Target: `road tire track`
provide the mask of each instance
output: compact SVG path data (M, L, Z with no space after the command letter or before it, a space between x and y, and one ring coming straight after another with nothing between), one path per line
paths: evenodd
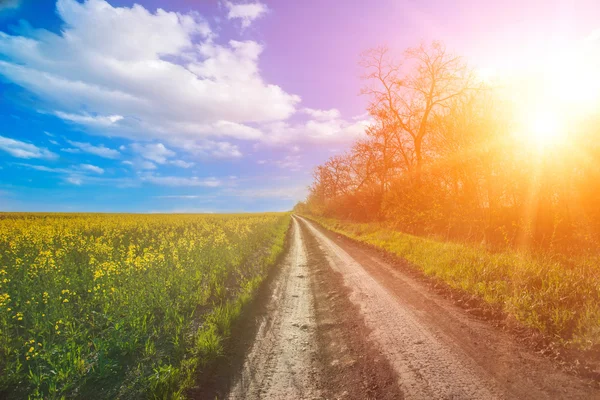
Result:
M299 217L306 236L312 235L316 239L317 245L332 269L340 273L349 292L350 301L359 308L370 333L367 339L375 343L396 371L399 384L405 399L600 399L600 392L576 377L562 372L548 360L513 341L509 335L469 315L429 289L423 284L396 269L377 254L316 226L311 222Z
M245 337L250 345L242 358L229 390L229 399L599 399L600 392L579 378L565 373L549 360L532 352L508 334L469 314L430 289L427 285L388 263L375 251L328 231L305 219L293 216L289 246L283 261L276 269L256 324L259 328L250 332L234 332L234 336Z
M405 398L398 385L398 376L384 355L376 344L367 339L371 331L365 324L360 309L349 300L350 290L344 285L343 276L330 267L328 261L319 247L317 240L303 225L302 229L308 251L308 258L317 324L316 337L319 348L321 394L327 399L366 400L370 399L387 400L399 400Z
M237 377L229 394L228 399L308 399L319 398L317 368L315 358L318 352L316 346L313 298L308 277L307 254L298 222L294 218L292 228L291 243L289 251L281 266L281 272L267 306L268 313L260 323L254 344L247 355L241 372Z

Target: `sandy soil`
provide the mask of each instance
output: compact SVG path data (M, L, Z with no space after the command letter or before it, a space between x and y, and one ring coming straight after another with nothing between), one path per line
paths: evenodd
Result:
M600 399L600 392L579 378L563 372L549 360L533 352L508 334L469 314L429 288L426 284L388 263L376 252L323 229L300 217L294 217L289 251L270 289L265 312L261 314L242 363L228 389L230 399L543 399Z

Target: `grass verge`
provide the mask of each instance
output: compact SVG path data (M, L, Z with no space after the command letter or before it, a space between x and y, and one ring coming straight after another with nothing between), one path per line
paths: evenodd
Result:
M379 223L362 224L319 217L306 216L332 231L383 250L404 259L427 276L441 280L449 286L477 297L528 327L538 331L563 347L597 353L600 349L600 270L594 258L583 258L567 263L555 256L527 254L511 251L491 253L481 246L439 241L415 236L392 230Z
M197 331L193 347L189 352L191 356L182 363L182 378L179 382L178 388L173 392L169 387L162 398L169 399L184 399L186 391L192 387L196 381L196 375L206 369L210 369L210 365L216 362L223 353L225 340L230 337L232 327L239 318L245 307L251 303L258 289L266 278L270 270L279 260L285 249L286 234L290 227L290 215L278 226L272 243L269 249L260 257L258 262L262 269L262 272L242 285L238 293L223 304L215 307L205 318L202 327ZM159 391L154 391L155 398L161 398Z

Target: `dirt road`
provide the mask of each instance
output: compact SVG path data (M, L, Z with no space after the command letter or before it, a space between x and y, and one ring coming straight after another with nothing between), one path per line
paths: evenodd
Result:
M318 398L318 391L315 385L316 368L313 359L317 353L316 342L314 335L315 323L313 300L308 276L307 255L306 250L299 227L298 220L293 220L291 244L283 264L281 273L274 285L273 292L267 306L268 312L259 326L255 341L244 363L243 368L229 395L229 399L258 399L262 398L287 399Z
M445 399L600 399L600 392L576 377L562 372L548 360L533 353L507 334L468 314L431 290L423 283L385 262L378 254L339 236L326 231L305 219L293 217L292 244L268 305L270 311L261 323L252 348L245 359L243 370L235 379L229 398L266 399L370 398Z

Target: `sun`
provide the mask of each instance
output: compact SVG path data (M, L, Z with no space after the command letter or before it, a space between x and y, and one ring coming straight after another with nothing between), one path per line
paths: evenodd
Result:
M589 66L600 66L599 60L563 53L563 57L548 59L539 64L534 65L521 76L512 87L516 107L520 116L520 132L530 144L539 150L543 150L559 147L566 143L569 127L574 125L587 114L596 112L600 103L600 76L592 70Z
M525 146L545 152L567 145L570 132L575 133L578 126L590 116L596 114L600 106L600 53L593 43L587 40L582 42L574 42L569 45L541 46L535 51L521 51L516 47L514 57L506 57L495 65L491 64L476 70L476 76L481 82L494 88L513 110L513 132Z
M540 149L544 149L560 145L566 137L566 128L560 117L555 113L548 110L543 110L541 111L536 111L527 117L527 122L525 128L525 133L531 144Z

